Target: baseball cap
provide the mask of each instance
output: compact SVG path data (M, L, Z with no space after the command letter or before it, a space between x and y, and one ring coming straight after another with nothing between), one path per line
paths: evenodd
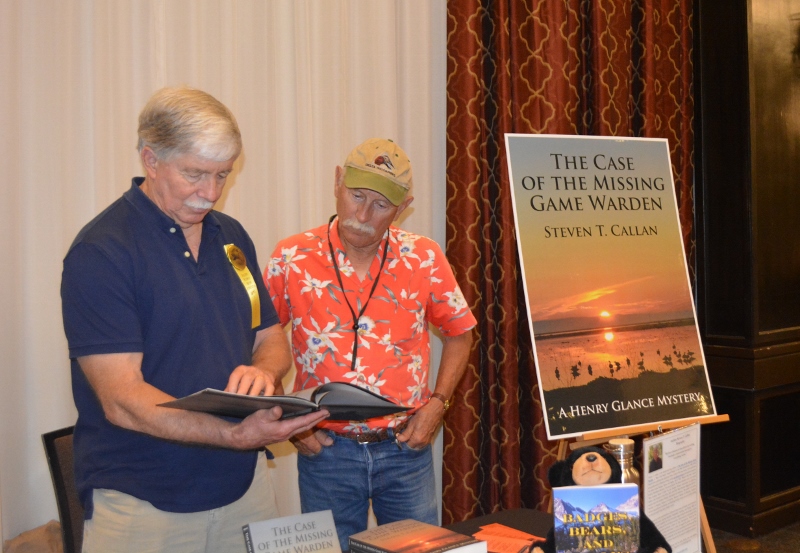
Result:
M387 139L373 138L364 142L351 151L344 163L345 170L344 183L347 188L365 188L378 192L384 196L395 206L399 205L405 198L411 186L412 178L412 172L410 162L404 151L395 143Z

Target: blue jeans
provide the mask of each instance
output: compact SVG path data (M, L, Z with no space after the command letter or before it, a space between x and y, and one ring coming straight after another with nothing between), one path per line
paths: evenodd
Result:
M298 455L299 486L302 509L304 513L331 509L342 550L349 550L349 536L367 529L369 502L371 498L373 512L379 525L403 519L413 519L438 525L438 517L431 445L417 451L404 444L399 448L393 439L367 444L361 444L332 434L335 443L313 456Z

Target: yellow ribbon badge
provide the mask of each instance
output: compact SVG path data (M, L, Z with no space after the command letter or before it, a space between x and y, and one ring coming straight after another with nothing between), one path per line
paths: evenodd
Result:
M240 279L250 299L252 312L252 328L260 327L260 301L257 287L251 273L246 264L246 259L241 249L232 243L224 246L228 258Z

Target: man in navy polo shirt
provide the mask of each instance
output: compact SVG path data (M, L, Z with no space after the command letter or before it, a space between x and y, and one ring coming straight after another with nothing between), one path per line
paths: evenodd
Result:
M242 147L238 126L231 112L213 97L199 90L180 88L157 91L140 114L138 148L146 176L134 179L131 188L80 231L64 259L61 289L65 332L69 343L74 399L79 412L73 440L77 486L87 517L84 529L84 552L244 551L242 525L278 515L262 448L311 428L328 414L324 412L279 422L280 410L260 411L239 422L199 413L159 407L161 403L209 387L249 395L272 394L292 362L288 344L260 275L255 249L247 233L236 220L213 210Z

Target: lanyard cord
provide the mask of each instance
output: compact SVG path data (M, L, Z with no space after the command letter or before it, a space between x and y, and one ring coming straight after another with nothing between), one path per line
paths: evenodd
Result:
M360 318L364 313L371 298L376 288L386 260L388 252L389 241L387 236L386 242L381 260L380 266L367 299L357 316L347 296L342 280L338 264L330 236L332 223L337 216L333 215L329 220L328 231L328 244L338 282L342 291L344 298L353 318L353 324L354 340L351 367L351 372L355 370L357 358L359 324Z

